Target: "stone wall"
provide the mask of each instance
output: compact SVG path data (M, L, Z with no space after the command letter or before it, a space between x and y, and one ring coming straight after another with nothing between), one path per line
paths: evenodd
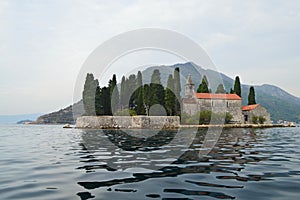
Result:
M236 123L242 123L243 119L242 110L242 101L240 100L234 100L216 99L198 99L198 110L202 111L205 110L210 110L215 113L222 113L226 112L230 113L233 117L232 121Z
M93 128L97 129L122 128L135 128L156 129L160 129L164 128L169 129L176 128L180 126L180 118L177 116L85 116L81 117L78 117L76 121L76 128Z
M271 124L270 114L267 111L263 106L260 105L258 106L254 109L249 111L243 111L243 115L247 115L248 117L248 121L246 122L245 120L245 124L246 123L252 124L253 123L252 121L252 117L255 116L259 117L260 116L264 117L266 120L264 124Z

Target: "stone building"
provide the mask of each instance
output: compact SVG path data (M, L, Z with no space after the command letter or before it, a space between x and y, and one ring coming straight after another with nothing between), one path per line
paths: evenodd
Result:
M182 112L190 115L194 115L199 112L205 110L209 110L215 113L222 113L229 112L233 117L232 121L236 123L243 123L242 106L242 98L235 94L222 94L200 93L194 93L194 84L190 75L189 74L185 87L185 95L182 101L182 108L183 106Z
M263 117L265 120L264 124L271 124L270 115L264 107L259 104L255 104L253 105L243 106L242 108L242 112L244 116L244 123L253 124L253 121L254 117L259 118L259 117Z
M195 92L194 84L192 80L191 75L189 75L187 81L185 85L185 95L182 101L182 113L185 113L191 116L196 114L201 111L209 110L215 113L223 113L228 112L233 116L232 123L240 123L253 124L253 117L258 117L256 118L263 117L265 120L264 124L271 124L270 115L264 107L259 104L251 105L242 107L242 98L235 94L222 94L200 93Z

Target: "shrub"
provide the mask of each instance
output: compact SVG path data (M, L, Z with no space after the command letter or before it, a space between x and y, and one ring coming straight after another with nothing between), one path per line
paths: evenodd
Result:
M266 120L266 118L262 116L258 116L260 117L258 119L260 124L264 124Z
M207 110L203 110L205 111L198 112L197 114L190 116L187 113L183 113L181 116L181 122L185 124L217 124L230 123L233 117L230 113L212 113L214 112Z
M114 115L119 116L133 116L137 115L135 110L131 109L124 109L122 110L117 110L114 114Z
M260 119L256 116L252 116L252 123L254 124L258 124L259 120Z

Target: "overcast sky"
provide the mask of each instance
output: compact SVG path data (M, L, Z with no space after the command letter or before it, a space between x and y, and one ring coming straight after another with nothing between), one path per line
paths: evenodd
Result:
M77 75L84 61L93 50L103 42L123 32L146 27L162 28L176 31L189 37L204 48L215 64L218 70L232 77L239 75L243 83L257 85L266 83L278 86L299 97L300 97L300 55L300 1L275 0L269 1L201 1L197 0L181 1L167 0L136 1L132 0L124 1L63 1L59 0L39 1L10 1L0 0L0 9L0 115L13 114L44 113L62 108L72 103L74 86ZM160 61L164 64L171 64L177 61L170 57L169 61L165 59L153 61L155 63Z

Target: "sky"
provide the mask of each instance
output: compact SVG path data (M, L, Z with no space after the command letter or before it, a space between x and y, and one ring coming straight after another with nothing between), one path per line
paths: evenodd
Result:
M57 110L69 105L73 102L73 95L76 79L81 67L91 52L104 42L117 35L129 31L142 28L158 28L172 30L184 35L198 43L207 53L213 61L217 70L231 77L240 76L242 83L254 85L267 84L273 84L300 98L300 55L300 1L291 1L287 0L277 1L241 1L191 0L187 1L165 0L137 1L133 0L117 1L104 1L48 0L42 1L0 0L0 115L7 115L37 113L45 113ZM173 64L182 60L173 56L158 56L154 53L150 57L154 60L145 59L145 63L138 63L142 65L159 64ZM117 69L119 75L128 73L128 65Z

